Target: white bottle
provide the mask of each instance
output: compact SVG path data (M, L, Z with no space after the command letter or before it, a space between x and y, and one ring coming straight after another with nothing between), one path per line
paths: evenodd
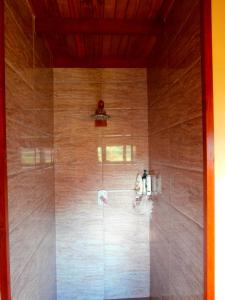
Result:
M143 195L146 195L147 193L146 185L146 181L145 177L142 181L143 191Z
M152 191L151 186L151 176L149 175L147 175L147 195L150 196Z

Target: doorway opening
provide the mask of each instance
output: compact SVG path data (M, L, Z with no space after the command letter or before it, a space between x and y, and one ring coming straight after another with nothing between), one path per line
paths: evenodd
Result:
M1 195L1 289L2 300L9 300L9 281L11 281L11 299L99 299L183 298L213 299L213 187L212 140L207 137L213 135L212 120L212 100L211 53L203 50L211 43L210 5L197 0L185 1L73 1L15 1L5 0L1 7L1 14L5 13L5 26L1 23L2 54L1 75L1 180L3 189ZM143 212L135 208L135 182L137 173L142 173L145 169L161 176L162 192L153 198L153 211L151 216L149 205ZM107 113L111 116L106 127L95 127L92 117L99 99L104 100ZM107 195L106 203L98 202L98 193L102 189ZM204 210L204 193L206 198L206 205Z

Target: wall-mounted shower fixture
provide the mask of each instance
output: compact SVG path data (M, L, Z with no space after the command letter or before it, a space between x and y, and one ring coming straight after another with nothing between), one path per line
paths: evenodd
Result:
M151 194L152 196L156 196L162 193L162 179L160 174L155 172L151 170L150 172L151 182Z
M96 108L95 114L90 117L94 118L95 122L95 126L98 127L106 127L107 125L107 121L110 117L111 116L107 114L104 108L104 102L103 100L99 100L97 110Z
M147 171L148 170L144 170L144 172L142 176L139 174L137 174L135 189L136 191L136 199L139 198L141 198L143 196L151 196L151 178Z
M136 188L135 186L136 194L136 198L139 198L146 195L147 196L149 197L154 196L161 194L162 190L161 181L161 176L160 174L156 174L154 171L150 171L148 174L147 170L144 170L144 172L142 176L139 174L137 174L136 183Z

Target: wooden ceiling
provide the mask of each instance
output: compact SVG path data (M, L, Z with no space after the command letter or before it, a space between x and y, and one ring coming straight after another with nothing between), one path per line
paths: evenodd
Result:
M154 47L163 30L163 26L175 0L29 0L31 4L35 18L35 32L45 41L53 55L52 67L147 67Z

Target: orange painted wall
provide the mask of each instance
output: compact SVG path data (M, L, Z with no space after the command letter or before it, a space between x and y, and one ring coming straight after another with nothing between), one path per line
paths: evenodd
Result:
M224 283L225 273L225 256L224 258L225 248L224 236L225 220L224 216L225 208L225 131L225 124L224 120L225 116L225 36L224 32L225 24L225 2L220 0L212 0L212 34L213 56L213 81L214 103L214 119L215 163L215 224L216 228L215 233L216 259L215 263L216 275L216 287L215 285L216 300L224 299L225 295L225 287Z

